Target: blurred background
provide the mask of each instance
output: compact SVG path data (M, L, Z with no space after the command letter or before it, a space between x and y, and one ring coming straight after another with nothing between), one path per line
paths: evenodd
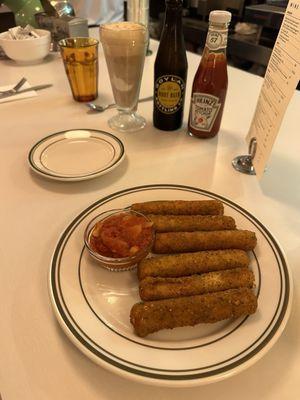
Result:
M230 11L232 14L232 20L229 31L227 55L228 53L229 64L264 77L267 64L273 47L276 40L288 1L278 0L268 0L264 1L258 0L184 0L184 10L183 25L184 33L187 49L194 52L201 53L204 47L206 38L208 22L208 16L211 10L218 9ZM150 24L149 28L152 36L158 38L163 20L164 0L150 0Z
M286 6L289 1L277 0L183 0L183 29L187 50L201 54L205 43L208 25L208 16L211 10L218 9L227 10L232 13L232 21L230 27L228 42L228 56L229 64L258 75L263 76L282 21ZM34 8L36 12L44 11L51 14L51 10L46 8L56 5L56 9L63 9L62 4L73 7L73 15L86 19L88 26L96 26L103 22L100 13L105 14L105 19L117 20L126 19L127 3L122 0L72 0L66 1L32 0L3 0L2 5L0 0L0 33L17 24L18 12L30 7ZM149 29L151 38L159 40L163 23L165 4L165 0L149 0Z

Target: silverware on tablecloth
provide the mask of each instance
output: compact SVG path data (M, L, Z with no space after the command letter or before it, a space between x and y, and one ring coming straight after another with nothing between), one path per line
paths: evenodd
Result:
M114 103L107 105L100 105L90 102L88 103L86 103L86 105L89 109L89 111L96 112L102 112L108 109L116 107L116 104ZM150 97L143 98L138 101L139 103L149 101L153 99L153 96L148 96Z
M13 93L7 93L1 94L0 92L0 100L4 98L9 97L20 94L25 92L37 90L45 89L50 87L54 85L50 84L42 84L44 85L39 85L33 86L29 88L23 89Z
M17 93L18 91L24 84L27 80L23 77L13 88L7 90L1 91L0 92L0 97L4 96L5 95L12 95Z

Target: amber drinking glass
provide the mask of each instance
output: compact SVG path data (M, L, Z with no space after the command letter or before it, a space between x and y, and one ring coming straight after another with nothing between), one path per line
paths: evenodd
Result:
M98 40L91 38L67 38L60 41L59 45L66 72L72 92L74 100L81 102L88 102L98 98Z

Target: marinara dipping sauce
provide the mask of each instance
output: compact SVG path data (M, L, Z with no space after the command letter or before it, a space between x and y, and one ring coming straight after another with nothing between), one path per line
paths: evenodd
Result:
M106 268L113 270L124 270L131 269L138 262L147 256L151 249L154 236L153 223L143 215L134 211L120 210L112 210L99 215L90 222L85 233L85 243L91 255L99 261Z

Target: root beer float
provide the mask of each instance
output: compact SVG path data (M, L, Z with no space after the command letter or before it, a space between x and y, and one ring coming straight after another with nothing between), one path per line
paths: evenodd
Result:
M116 102L119 106L125 109L131 109L136 103L142 76L144 63L146 38L144 32L139 24L132 22L120 22L107 24L102 26L100 31L102 44L104 49L108 70L110 77L112 88ZM134 40L135 46L130 45Z
M144 25L132 22L126 21L106 24L100 26L100 39L103 47L115 101L118 110L118 114L109 119L108 123L111 128L124 132L142 130L146 124L146 120L136 112L142 76L148 38L148 31Z

